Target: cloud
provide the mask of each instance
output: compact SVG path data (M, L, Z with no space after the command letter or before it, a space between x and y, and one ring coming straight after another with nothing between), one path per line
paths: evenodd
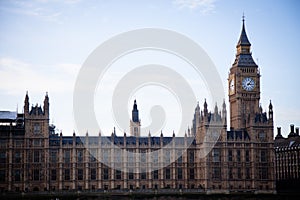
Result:
M215 6L215 4L216 0L175 0L173 3L179 7L180 9L187 8L191 10L200 10L201 13L205 15L214 12Z
M45 0L23 1L18 0L14 0L6 4L2 4L0 8L3 11L16 14L19 15L29 16L37 18L44 21L51 22L62 23L62 11L61 7L65 5L66 6L80 2L80 0L67 0L63 1ZM53 6L54 2L56 4L60 3L61 6Z
M44 66L39 66L21 61L11 58L0 58L0 75L1 79L0 90L7 94L17 94L24 93L24 90L29 90L33 92L39 92L52 91L59 92L63 93L68 91L72 92L77 72L79 71L80 65L64 63L60 64Z

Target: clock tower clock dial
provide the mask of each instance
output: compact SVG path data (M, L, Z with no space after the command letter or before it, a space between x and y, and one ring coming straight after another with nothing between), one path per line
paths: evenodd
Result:
M255 87L255 83L254 79L250 77L245 77L247 78L243 78L242 83L242 88L247 91L252 91Z
M233 95L235 92L235 81L234 76L230 76L229 81L229 95Z

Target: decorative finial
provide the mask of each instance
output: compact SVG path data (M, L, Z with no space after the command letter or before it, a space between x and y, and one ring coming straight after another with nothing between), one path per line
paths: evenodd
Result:
M243 14L242 18L243 24L245 20L245 16L243 11Z

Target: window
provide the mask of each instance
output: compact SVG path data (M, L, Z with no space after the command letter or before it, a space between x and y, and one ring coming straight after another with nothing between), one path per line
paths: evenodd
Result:
M18 147L22 147L24 143L24 141L22 140L15 140L15 146Z
M55 181L57 176L56 173L56 169L52 169L51 172L51 180Z
M104 149L103 152L103 160L106 164L109 160L108 160L110 157L110 151L106 149Z
M0 152L0 163L6 163L6 153L7 152L4 151Z
M130 169L128 174L128 178L131 180L134 179L134 174L132 169Z
M134 157L134 153L130 151L128 151L127 154L127 158L128 166L134 166L135 162Z
M19 151L17 151L16 153L15 151L14 158L15 163L20 163L21 161L21 156Z
M90 151L90 162L93 162L91 163L96 162L97 158L96 160L97 154L95 149L94 149Z
M147 179L146 178L146 174L145 169L142 169L141 178L143 180Z
M154 164L158 164L158 151L154 151L152 155L153 155L152 160Z
M213 149L212 155L213 157L213 162L220 162L220 150L218 149Z
M64 157L65 160L65 163L70 163L70 150L66 150L64 154L65 159Z
M194 169L192 167L189 171L189 179L193 180L195 177L194 173Z
M241 151L239 150L237 150L237 162L241 162Z
M83 151L82 150L78 150L77 154L78 160L78 162L82 162L83 160Z
M41 140L39 139L33 139L33 146L41 146Z
M156 180L158 179L158 170L154 170L156 171L153 171L153 179Z
M114 154L114 162L117 163L121 163L122 161L122 154L120 149L115 149Z
M91 180L96 180L97 172L95 168L92 168L90 174L91 172Z
M36 162L40 162L40 152L38 151L34 151L34 153L33 157L34 155L33 162L38 163Z
M182 155L180 155L177 160L177 163L182 163Z
M108 168L104 168L103 171L103 178L104 180L108 180L109 178L109 172Z
M134 127L134 135L138 135L138 128L136 127Z
M228 150L228 160L229 162L233 161L233 154L232 150Z
M220 167L213 167L213 171L212 178L216 180L216 179L220 179L221 174L221 170Z
M166 163L170 163L170 150L166 150L164 153L164 162Z
M33 172L33 179L36 181L40 180L40 174L39 169L34 169Z
M260 132L259 135L259 139L262 141L266 139L266 134L264 132Z
M177 152L177 158L178 156L177 163L182 163L182 152L183 151L179 150Z
M70 169L65 169L65 180L70 180Z
M167 180L170 179L170 168L165 168L165 177Z
M50 156L50 162L52 163L56 163L57 161L57 152L55 151L51 151Z
M189 155L188 153L189 157L189 163L194 163L194 151L189 151Z
M15 181L21 181L21 173L19 169L17 170L15 170L14 173L14 177Z
M246 179L250 179L250 168L246 168Z
M34 123L34 125L33 130L34 134L39 134L41 131L40 123Z
M260 153L260 162L267 162L267 154L266 150L261 150Z
M4 139L0 139L0 147L2 148L6 148L7 142L5 141L8 141Z
M242 176L241 168L237 168L237 174L239 180L240 178L241 180Z
M228 175L229 179L233 179L233 169L230 167L228 171Z
M261 167L259 171L260 179L264 179L262 180L268 179L268 169L265 167Z
M83 180L83 169L78 169L78 180Z
M178 180L182 180L183 179L182 172L182 168L177 168L177 178Z
M249 150L246 150L245 153L245 160L246 162L250 162L250 155Z
M116 170L115 173L115 178L118 180L122 179L121 178L121 171L120 170Z
M5 170L0 170L0 182L4 182L6 181L5 177L6 179L5 174L6 176Z
M142 150L141 153L141 161L142 163L146 163L146 155L147 155L145 150Z

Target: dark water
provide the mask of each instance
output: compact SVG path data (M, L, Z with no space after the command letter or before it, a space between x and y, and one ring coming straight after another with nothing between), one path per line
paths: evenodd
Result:
M300 194L289 194L265 195L244 194L240 195L235 194L233 195L225 195L227 194L219 195L205 195L201 194L197 195L198 194L188 195L149 195L145 196L145 195L119 196L107 195L108 196L103 195L97 196L78 195L58 196L50 196L52 197L46 196L35 195L21 196L9 196L11 195L0 196L0 199L21 199L28 200L26 199L39 200L95 200L138 200L142 199L149 200L197 200L195 199L204 200L245 200L260 200L258 199L267 200L279 200L300 199Z

